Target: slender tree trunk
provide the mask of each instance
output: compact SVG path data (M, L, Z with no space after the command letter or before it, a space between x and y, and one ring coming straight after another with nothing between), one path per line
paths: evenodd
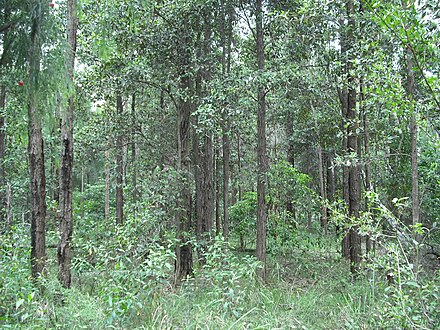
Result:
M0 234L4 232L8 232L11 224L7 223L7 215L6 188L6 184L5 169L4 165L6 144L5 143L6 139L5 132L5 119L4 114L6 110L5 108L6 102L6 88L3 84L0 88Z
M12 224L9 220L8 214L7 199L6 180L5 163L4 165L6 148L5 118L6 110L6 86L1 83L0 90L0 233L9 231ZM10 61L9 50L11 41L9 37L9 28L3 31L2 52L0 59L0 76ZM4 11L3 16L5 21L9 21L11 10L10 5L6 3L4 7Z
M109 219L110 217L110 158L109 149L105 150L105 196L104 209L104 213L105 219Z
M123 224L124 218L123 208L124 208L123 183L124 176L123 155L123 138L122 134L119 130L117 134L116 147L116 224ZM118 119L122 118L123 112L123 103L122 96L118 94L117 97L117 107L116 105Z
M192 56L191 52L192 38L186 33L189 22L185 21L183 26L181 39L184 46L181 50L182 54L181 61L179 88L181 92L186 95L179 98L177 138L177 153L178 157L177 164L177 169L180 175L180 191L178 203L176 217L177 237L179 241L176 248L175 277L175 285L179 284L182 279L192 275L193 267L192 246L189 241L192 222L191 220L192 210L191 206L190 171L190 119L194 106L192 99L194 98L193 85L189 74L191 71L191 60Z
M347 62L348 84L347 119L348 123L347 152L352 155L358 155L358 141L357 130L358 126L357 122L356 105L356 77L351 74L353 69L354 55L349 53ZM350 165L348 187L349 185L349 216L353 218L359 218L360 213L360 174L358 161L356 159L353 164ZM351 265L350 269L353 275L357 273L360 262L360 257L361 253L360 248L360 239L356 227L352 227L349 231L350 259ZM351 52L354 40L355 20L354 15L354 6L352 1L348 0L346 4L348 19L348 34L350 42L349 47Z
M293 120L292 115L290 112L287 114L286 129L286 137L288 142L286 159L289 164L293 167L294 165L294 153L293 132ZM290 214L294 215L294 209L292 201L293 196L288 196L288 200L286 204L286 209Z
M136 142L136 93L132 93L131 112L131 121L132 126L131 135L131 158L132 190L132 194L133 214L136 215L137 211L138 190L137 189L137 169L136 160L137 156L136 147L137 147Z
M36 3L32 18L29 70L29 148L30 185L31 197L31 265L33 278L36 278L44 274L46 258L45 243L46 200L46 183L44 157L44 152L41 119L42 115L38 108L38 100L39 86L38 77L40 73L41 43L40 37L41 29L41 22L43 13L41 1L36 1Z
M229 196L230 168L230 153L231 149L230 142L231 120L227 108L224 108L222 112L223 130L222 140L223 144L223 235L226 241L229 235ZM233 7L229 0L225 9L225 1L223 0L221 3L223 15L222 23L223 21L222 30L222 71L224 78L228 77L230 73L231 63L232 32L233 14ZM228 17L226 29L225 26L226 16Z
M411 104L410 130L411 152L411 177L412 191L411 195L412 203L412 217L411 225L414 225L420 222L420 209L419 190L418 167L418 155L417 138L418 134L417 111L414 100L415 90L415 80L413 68L413 55L409 45L406 50L407 66L407 90L408 98ZM412 257L413 263L413 268L417 275L419 260L417 246ZM415 235L415 239L418 240L418 235Z
M242 155L242 150L240 140L241 142L241 137L239 133L237 133L237 155L238 175L238 199L240 202L243 198L243 187L242 168L242 159L245 155Z
M260 83L258 90L257 132L258 138L257 150L258 162L257 189L257 230L256 257L263 263L263 269L258 273L263 281L267 281L266 256L266 225L267 217L266 194L266 179L268 164L266 153L266 90L264 85ZM263 15L262 0L256 0L256 48L259 74L262 75L265 69L265 64L263 26Z
M326 202L326 193L324 177L324 169L323 154L321 145L319 145L317 149L318 159L318 167L319 179L320 193L322 201L321 210L321 226L323 229L326 236L327 233L327 208L325 204Z
M176 270L175 268L176 277L175 284L180 283L182 279L192 275L192 247L188 235L191 229L191 202L190 179L189 141L190 137L190 117L193 106L189 98L180 100L180 104L178 126L178 162L177 167L182 176L179 206L180 211L178 211L177 220L178 237L180 242L176 249ZM181 80L181 89L187 91L191 91L191 83L190 78L186 75L182 73ZM184 69L188 68L185 64Z
M215 185L215 219L216 235L220 235L219 234L221 230L220 211L221 183L220 176L220 148L218 145L215 149L215 161L214 159L215 169L214 171L215 175L215 181L214 179Z
M411 106L410 129L411 151L411 165L412 173L411 177L412 187L412 225L420 222L420 204L419 199L418 176L418 152L417 141L418 127L416 117L417 116L416 109L414 105L415 83L414 73L413 68L413 55L409 45L406 50L407 62L407 92L409 100L412 102Z
M370 163L371 165L370 148L370 138L368 116L366 110L363 105L364 101L363 84L361 84L361 94L360 99L362 103L361 108L363 112L364 138L365 167L365 191L372 191L373 189L371 181L371 168ZM370 253L372 249L371 237L368 233L366 236L366 254ZM368 197L366 197L365 200L367 210L369 208L368 203ZM373 218L375 216L372 214Z
M341 129L344 133L343 136L342 147L346 154L347 153L348 147L348 132L346 128L345 128L347 120L348 106L348 90L345 86L341 88L340 97L342 113L342 118ZM342 73L344 76L348 74L348 39L344 30L341 34L341 55L343 63ZM349 235L345 228L340 228L336 227L338 234L342 234L342 256L346 259L350 259L350 252ZM348 208L349 202L349 171L350 167L345 162L343 166L343 199ZM340 22L340 26L343 27L344 26L344 22L341 18Z
M71 259L71 239L73 231L73 157L74 155L73 138L74 97L73 92L68 101L68 108L62 119L61 134L62 145L60 175L60 192L59 203L60 211L59 215L60 219L60 240L57 253L58 258L59 276L62 285L66 288L70 288L71 282L71 271L70 267ZM70 88L74 91L74 67L76 48L76 38L78 22L76 8L76 0L69 0L67 4L68 9L67 26L67 35L69 47L69 56L68 69L70 81Z
M335 175L334 162L333 160L334 156L334 152L332 149L328 154L326 158L326 167L327 187L327 198L330 203L334 203L335 189ZM329 217L329 213L328 211L328 215Z

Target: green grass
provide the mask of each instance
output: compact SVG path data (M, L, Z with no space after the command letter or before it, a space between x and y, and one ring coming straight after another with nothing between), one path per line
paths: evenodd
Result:
M131 265L129 269L122 269L115 263L109 263L105 269L75 273L73 287L69 290L62 289L56 278L55 254L49 255L50 264L48 277L44 283L45 291L26 306L21 313L0 322L0 328L35 329L225 329L394 329L384 316L379 317L385 302L392 307L392 302L384 300L386 282L375 277L375 283L371 282L372 276L360 276L354 281L348 271L349 265L339 257L332 239L302 233L312 237L309 241L301 236L301 242L309 242L282 247L268 256L269 280L264 285L247 273L249 265L241 258L247 254L238 252L218 256L219 250L214 251L215 258L228 260L226 269L221 264L210 268L197 270L196 277L176 288L172 288L166 281L156 282L150 278L145 278L145 270L138 265ZM24 313L30 314L23 320ZM431 329L427 326L418 329ZM17 312L25 307L21 305Z

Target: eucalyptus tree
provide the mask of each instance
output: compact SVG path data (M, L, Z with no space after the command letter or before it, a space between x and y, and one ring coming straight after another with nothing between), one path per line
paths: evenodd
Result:
M75 101L75 97L72 93L68 100L68 110L63 114L61 124L61 144L62 146L60 168L60 195L59 200L60 214L60 240L57 253L58 257L59 275L61 282L64 287L69 288L71 284L71 241L73 229L73 158L74 154L73 141L73 135L74 125L73 121ZM76 36L78 27L77 6L76 0L68 0L67 5L67 24L66 28L68 44L67 57L67 62L70 90L74 91L74 77L76 44Z
M46 219L46 183L43 140L42 125L41 119L42 117L38 96L42 82L40 79L40 70L42 46L42 32L41 28L46 10L43 0L36 0L29 4L31 7L31 32L29 62L29 86L28 103L29 125L29 156L30 178L31 206L31 250L32 274L34 278L38 277L43 274L46 261L46 245L45 241Z
M348 193L348 215L356 221L360 215L360 198L361 194L360 187L360 172L358 160L358 138L357 131L358 127L357 118L357 90L358 79L353 73L356 56L354 50L356 26L356 10L353 0L346 0L347 29L344 37L345 51L345 71L347 82L346 98L343 103L344 109L345 121L347 128L347 140L346 151L351 160L348 171L348 180L346 181ZM349 253L351 265L350 269L353 274L357 273L360 261L360 239L356 227L351 227L348 234L349 246Z
M257 132L258 140L257 153L258 163L257 186L257 230L256 253L257 258L263 263L263 268L260 275L263 281L267 281L266 256L266 228L267 218L266 189L268 162L266 152L266 99L267 89L262 80L258 86L258 91L257 100L258 104L257 117ZM258 69L258 77L261 81L264 73L265 67L264 40L264 17L262 0L257 0L255 10L256 28L255 26L256 36L256 49Z

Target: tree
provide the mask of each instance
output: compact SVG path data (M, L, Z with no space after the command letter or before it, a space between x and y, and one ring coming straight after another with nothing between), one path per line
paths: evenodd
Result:
M32 275L35 279L44 273L46 258L45 234L46 224L46 184L43 141L42 128L42 114L39 108L38 97L41 84L40 75L41 43L41 26L44 11L42 7L44 4L42 0L34 0L31 15L31 40L29 56L29 81L28 104L29 126L29 143L28 147L29 155L30 179L31 205L31 255Z
M258 94L257 99L258 103L257 118L257 128L258 144L257 148L258 160L257 187L257 231L256 254L257 258L263 263L263 268L260 272L260 276L263 281L267 280L266 259L266 225L267 217L266 194L266 187L268 162L266 152L266 89L263 82L263 77L265 66L264 43L263 16L263 11L262 0L257 0L255 13L256 23L256 48L258 68L258 73L260 81L258 85Z
M122 225L124 220L124 195L123 191L124 179L123 148L123 141L122 130L118 129L116 140L116 224ZM122 95L118 93L116 97L116 106L117 118L121 121L124 112Z
M62 119L61 128L61 137L62 145L60 169L60 189L59 204L60 211L59 215L60 219L60 241L58 247L58 255L59 275L62 285L67 288L70 288L71 282L71 271L70 267L71 259L71 241L73 229L73 158L74 154L73 141L73 121L75 102L75 97L72 93L68 100L68 108ZM76 46L76 37L78 24L77 11L77 4L76 0L69 0L67 4L68 11L67 18L67 37L69 49L68 50L68 71L70 88L73 92Z

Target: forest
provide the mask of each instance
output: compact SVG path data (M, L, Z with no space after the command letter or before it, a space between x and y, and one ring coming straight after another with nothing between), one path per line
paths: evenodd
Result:
M0 0L0 329L440 329L440 3L435 0Z

